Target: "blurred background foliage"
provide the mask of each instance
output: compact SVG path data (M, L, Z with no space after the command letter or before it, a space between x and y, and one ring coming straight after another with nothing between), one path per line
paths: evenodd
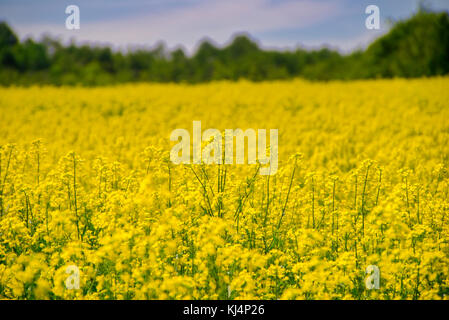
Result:
M41 84L70 85L103 85L139 81L196 83L217 80L237 80L242 78L257 81L300 77L312 80L328 80L339 79L344 80L374 78L415 77L444 75L449 73L449 17L447 12L433 12L422 9L413 16L406 20L395 22L388 33L374 41L364 50L359 50L345 55L327 48L316 50L306 50L302 48L290 51L263 50L246 35L237 35L229 45L219 48L204 40L192 56L187 56L183 50L179 49L170 52L161 44L151 49L130 50L126 53L112 50L108 47L70 44L65 46L53 38L45 37L38 42L28 38L21 42L10 27L5 22L0 22L0 85L16 84L20 85Z

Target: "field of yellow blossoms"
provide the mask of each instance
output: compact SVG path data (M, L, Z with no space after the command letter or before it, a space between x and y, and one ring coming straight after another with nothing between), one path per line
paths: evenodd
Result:
M0 88L0 299L445 299L449 291L449 77L413 80L383 80L347 82L312 83L299 80L280 82L218 82L200 85L166 84L135 84L96 88L60 87ZM279 129L279 169L274 176L259 175L260 164L220 165L175 165L170 160L170 133L178 127L191 131L194 119L202 121L203 128ZM380 273L379 288L367 288L367 266L376 266ZM68 277L79 276L79 288L68 286Z

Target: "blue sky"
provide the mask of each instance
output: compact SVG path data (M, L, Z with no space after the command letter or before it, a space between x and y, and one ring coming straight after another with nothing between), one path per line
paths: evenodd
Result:
M248 33L264 47L269 48L287 49L299 46L314 48L325 45L346 52L365 45L388 30L388 19L396 20L410 16L418 7L419 0L284 0L146 0L38 0L0 0L0 19L8 22L22 39L31 36L37 40L45 33L60 37L64 42L74 38L77 42L88 42L111 45L115 48L126 48L130 45L151 46L162 40L171 48L181 46L191 53L201 39L210 38L218 45L224 45L237 33ZM375 3L380 9L381 27L379 31L365 29L365 7ZM81 26L80 30L66 30L65 25L66 16L65 7L72 4L78 5L80 9ZM436 10L449 10L449 0L426 0L425 4Z

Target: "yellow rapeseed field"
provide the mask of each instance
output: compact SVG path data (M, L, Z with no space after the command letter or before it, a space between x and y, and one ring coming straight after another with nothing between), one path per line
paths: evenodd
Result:
M443 299L449 296L449 77L432 79L313 83L300 80L256 83L246 82L219 82L197 85L167 84L136 84L94 88L62 87L0 88L0 299ZM169 140L173 129L183 128L191 132L194 120L201 120L203 128L279 129L279 167L276 175L258 175L261 164L185 164L175 165L170 160L170 150L176 143ZM381 274L378 289L367 285L367 267L376 266Z

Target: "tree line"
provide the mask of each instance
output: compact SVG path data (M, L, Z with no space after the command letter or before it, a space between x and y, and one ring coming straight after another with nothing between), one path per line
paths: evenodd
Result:
M0 85L28 85L37 83L42 84L69 85L102 85L137 81L198 83L216 80L231 80L246 79L258 81L300 77L312 80L343 80L377 78L438 76L449 74L449 17L447 12L433 12L421 10L410 18L394 23L389 32L373 42L364 50L358 50L346 55L330 49L308 50L301 48L289 51L263 50L255 42L245 35L237 35L229 45L220 48L207 41L203 41L193 55L189 56L181 49L170 51L161 44L151 49L143 49L131 50L125 53L112 50L108 47L84 45L78 46L74 43L65 46L55 39L46 37L39 41L28 39L21 42L11 28L5 22L0 22Z

